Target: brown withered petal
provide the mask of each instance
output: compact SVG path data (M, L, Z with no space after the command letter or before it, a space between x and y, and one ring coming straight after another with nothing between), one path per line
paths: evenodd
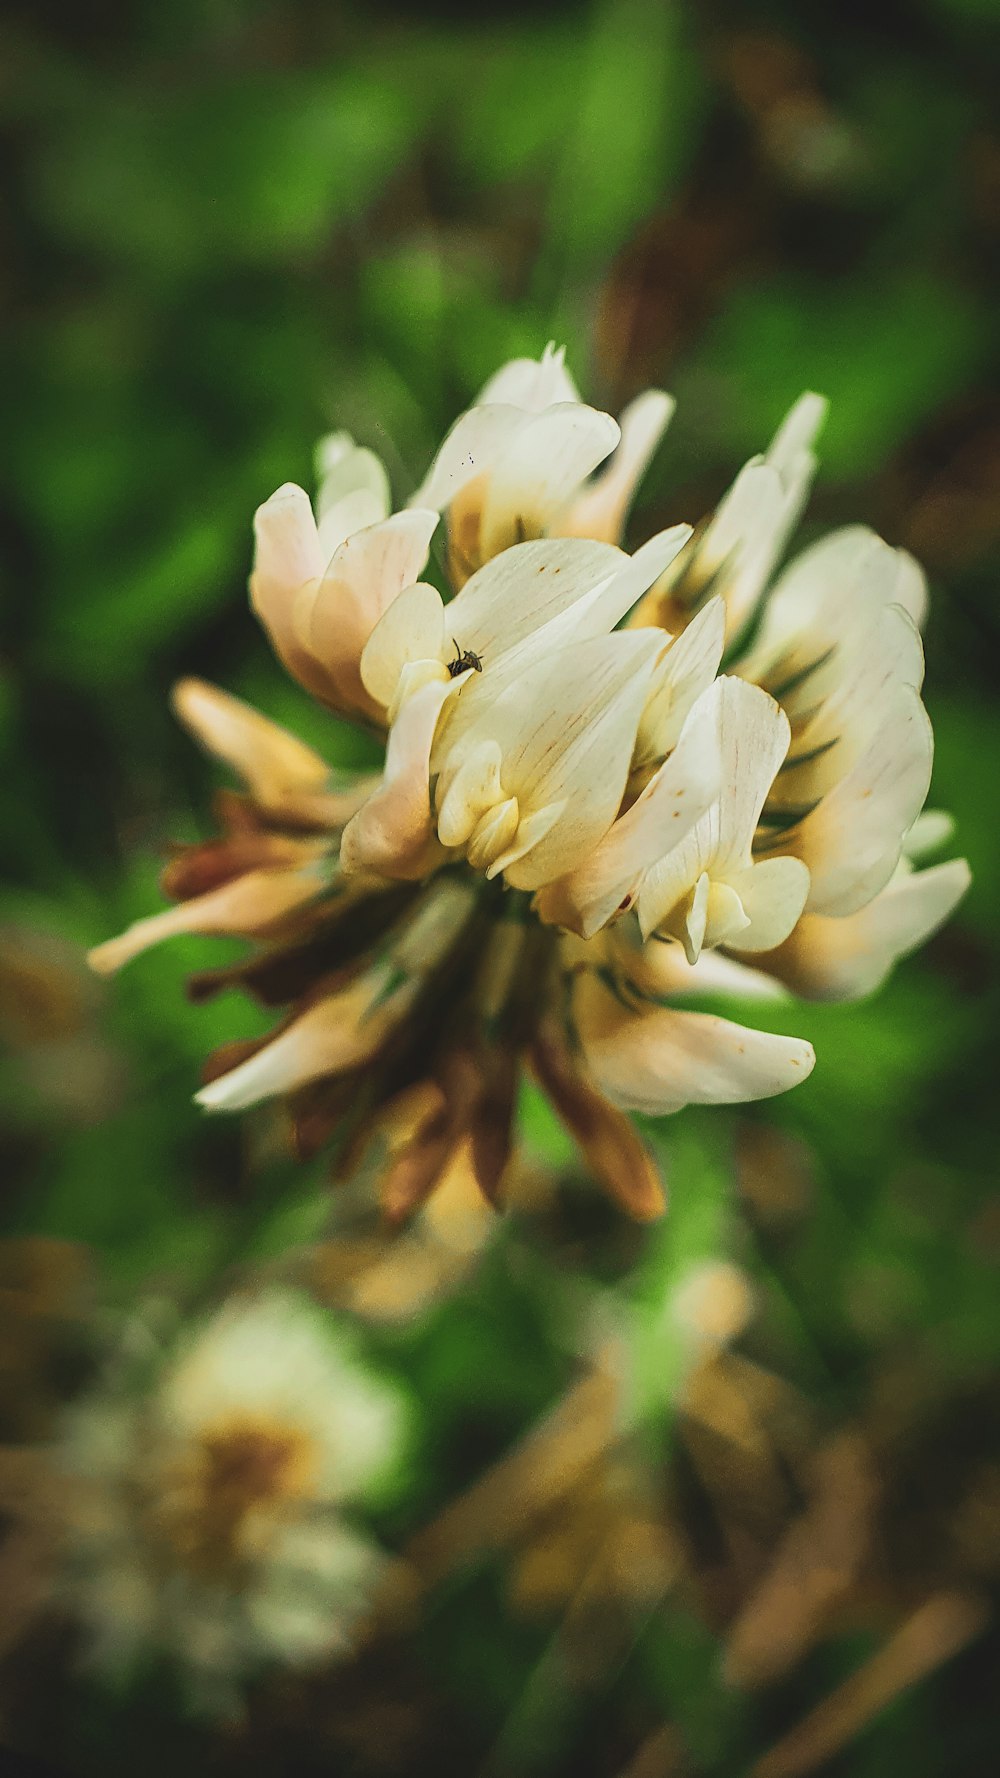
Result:
M422 1126L387 1169L379 1189L381 1207L386 1220L394 1226L404 1223L431 1195L459 1139L453 1118L445 1105L429 1114Z
M476 1180L485 1198L498 1208L503 1200L503 1180L512 1149L512 1126L516 1105L519 1068L517 1056L509 1048L496 1046L482 1051L479 1058L480 1089L470 1122L471 1158Z
M233 987L240 987L265 1006L287 1005L309 991L320 977L328 981L339 969L354 965L408 907L420 890L410 885L395 886L354 903L323 902L304 909L298 931L282 944L234 964L196 973L188 978L187 992L197 1004Z
M481 1092L480 1073L470 1052L454 1050L442 1059L438 1079L421 1081L396 1101L396 1106L420 1107L417 1126L386 1173L380 1188L380 1200L385 1217L394 1224L404 1221L428 1199L461 1140L468 1134Z
M204 1059L200 1069L200 1081L203 1086L215 1081L256 1054L266 1046L276 1034L272 1032L261 1038L256 1039L234 1040L220 1046Z
M534 1039L529 1058L533 1072L599 1180L610 1196L638 1221L653 1221L667 1208L662 1180L653 1158L627 1116L616 1108L580 1073L556 1025L547 1020Z
M264 831L268 825L267 819L248 794L228 786L219 788L214 793L212 799L212 809L218 825L224 834L231 835L255 833Z
M289 1105L294 1151L300 1161L309 1161L329 1143L344 1123L347 1114L358 1095L361 1082L360 1072L355 1070L338 1076L311 1082L290 1096Z
M277 863L299 861L300 850L281 838L263 833L249 832L179 848L161 872L160 886L164 896L175 901L188 900L222 886L247 872Z

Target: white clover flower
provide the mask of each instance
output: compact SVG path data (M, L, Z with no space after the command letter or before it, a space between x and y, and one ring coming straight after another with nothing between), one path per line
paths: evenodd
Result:
M693 994L851 998L869 991L952 911L969 877L963 861L914 871L933 745L920 694L925 586L917 563L859 526L832 533L770 580L809 490L824 402L806 394L707 520L660 531L630 556L618 546L624 514L672 405L653 391L616 422L582 404L558 352L504 366L448 435L410 509L390 517L384 472L341 434L326 446L317 521L302 490L281 490L259 511L252 599L286 665L323 701L386 734L383 773L337 789L316 755L224 694L190 680L177 691L178 713L205 746L239 772L246 790L223 799L223 837L179 852L164 885L181 903L96 950L95 966L110 970L172 931L241 933L257 940L249 960L195 979L197 996L234 984L288 1013L272 1038L227 1048L209 1062L200 1102L211 1111L284 1098L303 1154L340 1134L342 1174L382 1151L381 1199L392 1218L413 1212L463 1153L491 1202L502 1196L522 1067L532 1071L605 1187L637 1216L655 1215L664 1203L655 1167L626 1114L763 1098L804 1080L815 1060L809 1044L689 1009ZM420 579L438 511L444 515L450 589Z
M187 1332L144 1388L128 1387L120 1378L84 1397L68 1416L54 1456L73 1483L73 1510L65 1531L61 1597L85 1627L90 1662L110 1676L128 1669L144 1652L167 1658L186 1672L195 1700L214 1708L233 1709L242 1682L265 1663L307 1664L347 1654L387 1567L386 1555L350 1518L349 1509L399 1456L405 1421L402 1398L362 1368L331 1318L298 1293L272 1287L260 1294L234 1298L205 1323Z
M446 512L451 577L458 587L478 568L516 542L546 535L576 536L618 543L633 493L673 412L674 401L661 391L648 391L626 410L620 422L583 404L564 364L564 353L548 346L540 361L515 359L490 379L471 408L453 425L411 506Z

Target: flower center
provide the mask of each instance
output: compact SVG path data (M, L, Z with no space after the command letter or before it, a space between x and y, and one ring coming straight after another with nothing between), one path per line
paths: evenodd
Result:
M202 1578L216 1578L252 1556L268 1540L282 1509L306 1493L315 1471L315 1453L310 1440L300 1429L261 1420L229 1421L204 1434L169 1465L160 1477L151 1513L175 1560Z

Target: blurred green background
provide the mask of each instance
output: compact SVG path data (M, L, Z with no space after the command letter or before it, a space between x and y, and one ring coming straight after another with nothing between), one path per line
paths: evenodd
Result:
M206 1121L190 1103L199 1060L216 1041L251 1033L255 1014L231 996L196 1010L183 999L182 976L220 947L186 940L145 957L110 987L87 981L81 951L154 907L164 843L207 831L213 774L169 717L169 686L190 671L246 696L346 765L371 756L282 676L246 608L251 512L284 479L311 484L311 448L320 431L345 426L384 457L401 504L454 416L503 359L561 341L586 398L611 410L652 382L674 391L680 407L640 496L635 535L705 512L804 387L830 396L820 478L803 534L861 519L922 558L932 582L926 698L938 738L932 805L952 809L975 882L955 921L869 1005L782 1011L779 1026L811 1037L820 1062L799 1092L750 1112L686 1113L651 1131L673 1179L670 1223L643 1238L590 1204L570 1153L534 1104L527 1108L529 1152L569 1181L544 1214L511 1218L473 1283L390 1349L428 1405L422 1470L396 1531L410 1532L556 1400L573 1370L572 1340L548 1308L552 1282L583 1274L623 1294L664 1291L696 1257L729 1255L757 1281L759 1359L796 1383L823 1431L862 1416L892 1478L876 1573L893 1604L846 1625L760 1699L725 1689L717 1655L725 1613L672 1604L582 1696L530 1685L546 1637L512 1613L488 1564L455 1585L412 1672L418 1738L383 1768L312 1722L315 1769L477 1771L742 1773L834 1687L932 1583L995 1585L1000 1559L995 1376L1000 1215L991 1193L1000 1136L996 1067L999 875L1000 397L995 325L1000 265L999 7L991 0L752 0L734 5L642 0L477 9L219 0L86 0L74 9L13 1L0 24L0 118L8 176L3 206L4 616L0 658L2 1175L7 1236L55 1236L92 1252L99 1298L120 1304L150 1286L195 1296L240 1265L318 1234L328 1211L321 1167L293 1173L260 1121ZM815 1767L840 1774L994 1771L979 1641ZM27 1714L15 1733L75 1771L127 1770L155 1732L165 1772L206 1751L157 1698L74 1702L62 1737ZM675 1724L681 1763L630 1767L660 1720ZM967 1493L992 1527L962 1543L949 1528ZM235 1770L277 1770L239 1740L227 1750Z

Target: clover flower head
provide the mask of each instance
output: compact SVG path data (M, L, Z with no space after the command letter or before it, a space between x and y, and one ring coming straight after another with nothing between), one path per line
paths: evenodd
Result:
M225 693L193 680L177 688L176 710L200 741L241 775L244 790L223 795L221 838L180 851L164 880L178 904L97 949L92 962L107 971L173 931L242 934L255 942L248 960L195 979L196 997L234 984L286 1015L270 1039L228 1047L209 1062L200 1103L217 1112L282 1097L303 1153L338 1135L341 1174L376 1155L385 1211L402 1218L425 1200L458 1151L468 1151L484 1195L501 1198L522 1068L534 1075L605 1188L637 1217L657 1215L664 1201L657 1169L627 1114L765 1098L800 1083L814 1065L809 1044L687 1007L697 994L851 999L867 992L951 913L969 879L963 860L915 871L913 861L942 830L923 815L933 744L920 696L925 582L917 563L861 526L837 530L775 572L808 494L825 403L806 394L708 518L663 529L629 555L620 544L631 499L674 404L652 390L616 420L583 404L559 352L505 365L450 431L410 507L393 515L378 461L339 433L321 448L319 498L286 486L258 511L251 600L285 666L316 699L385 736L384 768L375 778L337 786L320 756ZM431 539L440 524L446 577L425 579Z
M256 1295L232 1299L209 1319L187 1331L139 1384L126 1377L127 1366L79 1400L67 1417L54 1451L58 1467L73 1481L73 1507L65 1527L62 1596L85 1630L91 1664L113 1676L147 1649L183 1669L195 1698L211 1708L234 1708L242 1681L268 1662L299 1666L349 1653L388 1563L384 1553L350 1516L350 1508L398 1455L404 1428L403 1402L389 1386L366 1373L329 1317L298 1293L274 1287Z

